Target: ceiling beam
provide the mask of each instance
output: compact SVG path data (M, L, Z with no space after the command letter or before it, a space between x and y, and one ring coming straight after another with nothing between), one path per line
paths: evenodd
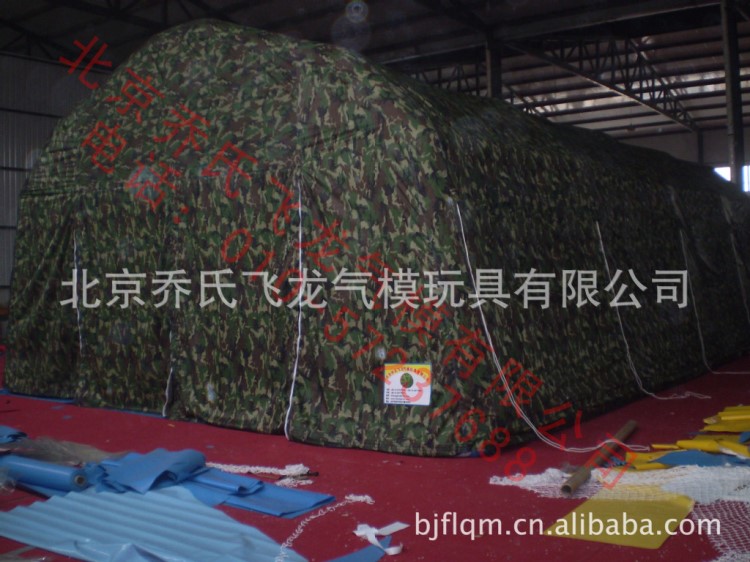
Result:
M629 121L634 119L647 118L653 117L653 112L648 112L644 111L628 114L614 114L598 116L586 116L588 112L588 107L586 111L580 111L570 110L563 112L550 112L546 114L556 122L579 126L592 123L612 122L621 121ZM696 111L706 112L726 109L726 104L716 102L706 104L696 105L691 108ZM713 116L709 115L704 115L698 119L712 119L717 117L724 118L723 114ZM567 119L557 119L561 117L570 117ZM636 104L627 107L638 106ZM607 111L607 109L603 109L600 111Z
M202 10L207 16L229 22L236 23L227 13L222 10L214 8L202 0L187 0L192 4Z
M343 13L343 10L338 6L333 7L326 7L308 11L304 10L296 15L289 17L283 17L283 11L278 14L282 15L281 19L263 25L263 29L269 31L276 31L280 29L289 29L296 25L305 25L310 23L311 21L323 18L329 18L338 13Z
M12 21L19 24L25 23L24 22L35 18L41 15L50 15L48 14L54 10L52 8L43 4L41 4L34 9L31 9L23 14L15 16Z
M724 71L721 60L719 63L712 62L701 65L696 64L692 65L689 71L681 71L669 66L675 62L681 62L695 60L688 57L681 57L677 60L667 59L659 59L660 66L670 69L660 73L660 76L665 79L692 76L703 76L710 73L720 74L722 80L705 83L723 83ZM506 76L511 77L506 81L514 86L525 85L539 85L545 83L552 83L553 85L558 81L569 77L569 73L560 71L553 74L552 73L541 76L528 76L521 78L515 78L516 72L529 72L525 67L522 71L511 70L506 72ZM680 82L680 88L686 87L703 85L700 80L692 79ZM541 65L530 70L534 70L545 67L545 65ZM743 75L742 80L748 79L748 75ZM750 53L750 51L742 51L742 55ZM721 53L717 53L716 57L722 57ZM554 88L553 91L558 91L560 88ZM716 80L712 78L702 80Z
M492 31L490 26L484 22L469 9L458 0L446 0L451 4L446 6L443 1L436 3L429 0L412 0L417 4L425 7L428 11L423 15L414 16L413 19L418 20L429 19L431 15L445 17L466 27L468 31L456 32L457 36L467 36L469 30L483 35L479 41L475 40L468 44L449 51L479 48L484 49L488 34ZM392 65L419 60L423 55L418 54L387 60L379 60L379 64ZM410 45L408 41L405 45L401 43L364 52L363 54L371 57L389 50L397 50L402 46ZM443 34L441 38L447 35Z
M487 25L467 8L452 0L452 6L446 7L441 3L436 5L428 0L413 0L418 4L426 7L432 11L463 24L467 27L501 41L526 39L617 22L719 5L721 0L643 0L622 6L613 6L597 9L585 8L549 14L545 17L535 17L506 22L494 27Z
M511 45L514 49L564 69L632 100L664 116L693 131L699 130L696 123L665 82L635 42L631 41L626 44L626 55L634 53L636 57L636 64L632 66L627 61L624 68L620 68L619 77L625 77L625 87L619 86L613 68L611 81L606 81L599 77L601 73L583 71L582 60L577 67L566 61L549 56L546 52L530 48L523 45ZM717 4L717 0L654 0L637 5L600 11L585 10L586 17L577 16L575 25L584 24L579 27L589 27L593 21L599 24L700 7ZM450 7L441 2L437 4L422 0L414 0L419 4L427 7L434 12L458 22L489 37L502 42L508 39L508 32L498 32L497 28L493 31L470 11L462 8L457 0L453 0ZM642 90L644 83L650 83L649 98L645 98L642 92L635 92L629 83L636 71ZM566 18L557 18L557 25ZM544 28L547 33L552 31L548 26ZM512 89L508 88L512 95L517 95ZM566 29L570 29L572 24L568 23ZM534 106L526 101L528 107ZM598 21L605 17L607 21ZM579 55L583 51L579 47Z
M559 41L559 56L551 54L548 50L541 49L518 43L506 43L507 47L544 61L585 79L612 92L632 100L662 115L692 131L697 131L697 125L679 101L664 86L658 74L648 62L629 43L624 51L618 51L616 42L612 41L607 46L610 50L600 58L589 58L584 56L589 45L579 43L572 47L564 41ZM629 54L637 56L635 64L631 64ZM626 63L616 67L621 60ZM604 65L608 61L613 63L609 65ZM610 78L604 79L607 74Z
M0 17L0 26L3 26L23 35L27 40L37 45L42 51L46 51L41 45L46 45L55 49L67 56L76 58L80 54L71 48L39 35L11 21L4 18Z
M474 14L471 10L456 0L451 0L447 6L444 2L436 2L428 0L412 0L417 4L421 5L434 13L461 23L472 29L479 31L485 34L491 31L491 27Z
M655 67L648 54L643 52L640 42L630 38L626 43L636 56L638 65L642 65L646 69L646 73L652 77L655 82L651 82L650 95L661 95L663 98L659 105L668 107L670 112L674 113L679 117L678 121L683 121L688 125L690 129L697 132L698 127L689 112L681 102L673 91L671 84L667 82L661 74Z
M610 136L617 139L617 140L628 141L647 138L652 139L656 136L655 132L640 133L636 134L618 134L616 132ZM725 130L726 127L721 125L708 125L701 128L701 132L718 131ZM683 130L674 129L674 130L664 131L656 134L666 135L677 134L691 134ZM725 166L726 162L721 165Z
M15 44L24 39L26 37L22 34L18 34L16 37L0 47L0 52L7 50Z
M484 46L475 46L467 49L451 50L444 52L430 54L398 62L388 64L389 67L393 68L405 73L414 73L432 70L442 67L460 64L472 61L477 60L484 55Z
M618 131L633 131L633 126L629 125L621 125L623 126L618 126L595 128L590 128L597 131L608 133ZM661 128L675 125L671 123L644 123L635 125L635 130L646 128ZM710 117L700 117L695 120L699 122L706 122L721 121L726 118L720 117ZM749 116L750 118L750 113L744 113L743 116L745 127L750 123ZM665 132L659 133L657 134L665 134L683 132L679 130L676 129ZM704 133L706 130L725 129L725 126L721 127L711 127L707 129L701 129Z
M434 52L427 49L422 53L416 53L389 59L377 57L380 55L410 48L418 48L424 45L430 45L452 40L460 41L470 35L469 40L464 44L457 45L453 48L449 48L443 49L443 52L464 49L477 46L477 42L474 41L476 32L469 30L459 28L448 32L433 34L426 38L420 45L415 43L414 38L404 41L384 45L373 48L365 49L362 54L370 58L379 64L384 65L389 65L414 59L425 55L425 53Z
M493 36L496 40L507 41L526 39L611 23L719 5L721 0L648 0L635 2L620 6L612 6L595 9L588 7L581 9L549 14L545 17L537 17L503 23L493 28Z
M638 126L632 122L637 119L652 118L654 117L653 112L647 111L641 111L628 114L623 114L608 116L594 116L566 119L554 119L555 122L570 125L579 126L603 123L614 123L620 121L629 121L631 126Z
M658 43L640 46L644 53L654 50L672 49L676 47L699 46L703 47L701 58L723 57L721 31L720 26L715 26L716 36L685 40L680 42ZM457 55L468 52L472 49L485 49L485 42L475 42L457 50L451 49L434 53L418 54L382 62L380 63L395 67L405 72L415 72L422 68L422 61L426 60L428 67L432 58L436 56L450 58L453 52ZM504 57L503 61L504 67L505 80L508 81L508 77L518 72L535 71L549 66L546 62L517 56L515 57ZM660 64L664 64L689 60L694 60L694 55L683 55L669 58L660 58ZM546 77L542 80L555 80L566 77L569 73L557 73ZM739 33L739 40L745 40L750 38L750 32ZM717 44L713 50L706 50L709 44ZM519 80L514 83L521 84L528 82L528 80ZM719 68L723 74L723 65ZM543 81L535 78L534 82ZM450 62L458 63L459 61L454 60ZM750 51L746 50L743 54Z
M188 9L185 5L182 0L176 0L177 3L180 8L189 21L193 19L193 15Z
M461 4L459 0L450 0L450 5L446 6L442 1L438 5L428 0L413 0L417 3L427 8L433 12L463 24L469 28L482 34L486 40L485 42L489 41L492 35L492 28L478 17L468 8ZM511 87L502 83L502 80L498 81L499 85L510 93L509 99L511 103L520 100L520 104L526 112L543 116L543 111L537 107L534 107L529 99L520 94ZM485 69L484 74L487 75L487 65L485 64ZM487 46L483 46L483 55L485 47Z
M139 26L154 31L159 31L167 29L162 23L128 13L124 10L116 8L109 8L101 5L93 4L85 0L46 0L46 2L52 6L61 6L98 16L102 16L111 19Z
M257 0L250 5L247 0L243 0L224 7L221 12L230 18L234 14L244 10L256 8L266 4L272 3L277 0ZM110 46L114 48L120 47L129 43L136 41L141 41L149 38L153 34L150 32L137 32L139 33L132 34L122 39L110 42ZM165 23L165 28L168 27Z
M413 77L430 84L447 90L463 92L469 92L487 89L485 63L478 63L464 62L451 65L444 65L432 68L405 72ZM529 113L544 117L547 113L541 109L542 105L536 104L529 98L521 94L511 87L503 84L503 88L509 94L503 99ZM468 80L473 80L478 84L478 88L460 88L461 79ZM467 72L462 68L466 65L475 67L475 73ZM452 89L451 85L455 82L459 85L458 89ZM445 72L452 73L446 77L441 76Z

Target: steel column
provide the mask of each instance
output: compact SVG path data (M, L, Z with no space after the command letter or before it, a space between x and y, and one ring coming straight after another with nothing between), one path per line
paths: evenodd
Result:
M494 98L502 98L502 45L491 38L488 38L485 48L487 83L487 96Z
M725 73L727 108L727 130L729 145L729 165L731 173L731 180L741 191L743 187L744 145L743 122L742 115L743 111L740 87L740 79L736 13L731 0L722 0L721 5L722 28L723 32Z

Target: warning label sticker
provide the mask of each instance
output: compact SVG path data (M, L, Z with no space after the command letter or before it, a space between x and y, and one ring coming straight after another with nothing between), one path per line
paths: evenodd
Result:
M431 364L398 363L400 364L384 364L384 403L396 405L429 406L431 398Z

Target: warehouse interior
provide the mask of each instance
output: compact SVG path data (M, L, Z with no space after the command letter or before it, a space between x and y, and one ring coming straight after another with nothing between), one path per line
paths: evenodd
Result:
M662 150L682 159L724 169L745 163L743 108L749 96L743 76L747 74L750 25L742 1L722 19L721 2L556 2L553 9L535 2L384 2L372 7L366 3L318 3L313 10L306 2L95 2L75 1L29 3L9 1L4 8L0 39L4 76L18 76L18 80L4 80L2 104L3 132L2 169L4 190L0 230L3 261L0 267L0 303L8 307L17 194L57 119L65 115L90 91L82 82L66 79L68 70L58 59L78 56L74 43L89 35L101 38L96 49L107 43L107 64L93 64L91 73L104 77L153 34L192 19L214 18L355 50L375 63L385 65L444 89L481 96L494 96L549 120L604 132L624 142Z
M214 20L346 49L361 58L457 96L497 98L526 114L554 124L597 132L630 146L661 151L672 157L711 169L728 181L723 186L731 196L750 198L750 2L743 0L324 0L315 3L303 0L5 0L0 11L0 319L0 389L8 348L20 195L56 127L156 35L188 22ZM244 473L305 491L335 495L304 514L286 518L225 506L221 511L270 537L269 552L231 556L214 549L215 560L338 560L375 560L391 556L405 560L536 560L543 556L559 559L668 560L750 560L750 510L747 442L749 349L736 349L731 361L713 365L703 352L704 374L642 398L575 425L575 434L586 453L538 441L502 452L502 463L476 458L434 458L306 444L284 438L214 425L100 408L87 408L68 400L44 400L6 390L0 396L0 425L16 428L26 435L0 439L0 452L13 453L11 443L42 438L81 443L109 452L196 449L218 467L244 466ZM650 444L681 443L713 418L727 440L709 445L740 460L731 466L710 465L707 473L685 471L684 477L712 499L693 499L685 514L675 502L668 505L676 518L721 518L724 535L681 534L653 544L562 537L526 536L521 532L464 531L463 521L500 518L507 522L540 516L547 528L607 486L591 477L578 494L559 494L559 474L569 475L633 419L638 431L616 436L614 444L627 443L634 455ZM17 539L19 534L0 537L0 560L189 560L136 549L106 555ZM41 496L11 484L12 491L0 497L1 512L30 505ZM704 477L726 485L727 489L706 492ZM383 530L396 520L410 525L405 530ZM643 499L625 493L614 500L626 502ZM521 467L527 478L515 479L513 467ZM170 535L166 521L153 523ZM356 534L357 525L366 523L372 527ZM702 336L690 348L705 345Z
M104 77L154 33L193 19L214 18L354 50L373 61L445 89L480 96L494 96L551 121L601 131L625 142L665 151L681 159L726 169L746 161L743 123L750 44L748 10L742 1L723 13L720 1L566 2L544 3L530 1L484 2L321 2L312 7L307 2L225 2L181 1L95 2L67 1L55 2L6 2L0 21L0 49L5 77L2 96L3 142L2 158L3 210L0 219L0 305L8 306L17 194L57 119L67 114L90 90L80 81L66 79L68 69L59 62L60 56L74 61L78 55L74 42L100 37L96 49L107 44L106 64L92 64L91 75Z

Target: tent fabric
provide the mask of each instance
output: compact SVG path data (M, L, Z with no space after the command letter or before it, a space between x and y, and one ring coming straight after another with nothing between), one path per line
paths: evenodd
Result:
M329 561L330 562L376 562L385 556L385 552L383 549L373 545L368 545L368 546L354 552ZM383 547L388 548L392 540L392 537L388 536L382 539L381 544Z
M4 472L14 485L30 489L46 496L59 495L64 495L70 492L85 490L89 485L86 473L80 468L42 461L13 454L0 455L0 471Z
M103 490L120 492L133 491L144 493L149 490L177 484L194 477L207 469L205 465L205 456L200 452L193 450L169 451L162 449L157 449L145 454L129 453L120 458L106 459L97 465L101 470L97 477L97 490Z
M0 455L0 471L5 471L10 479L17 484L46 496L63 496L70 492L80 492L93 485L95 490L102 493L120 493L135 492L143 494L149 491L178 486L187 490L201 502L212 507L223 504L279 517L292 518L334 501L334 497L328 494L282 487L247 476L229 473L205 466L205 457L200 452L192 450L170 451L156 449L146 454L131 453L119 458L106 459L99 463L88 463L82 468L42 461L12 454Z
M292 518L336 500L333 496L306 490L290 489L274 485L255 478L237 474L226 473L218 469L205 467L205 456L196 450L169 451L162 449L156 449L146 454L130 453L120 458L104 460L100 463L86 466L89 480L96 485L97 492L125 492L134 491L140 493L179 485L188 490L200 501L212 507L221 504L285 518Z
M510 392L535 427L560 427L642 396L633 369L651 393L702 373L709 366L735 358L750 347L750 321L746 307L750 285L750 205L747 198L709 170L656 152L623 145L601 134L552 124L496 100L451 94L375 65L349 51L216 21L199 21L171 29L152 38L57 126L21 195L11 307L7 385L16 392L76 399L83 404L143 410L263 432L283 432L297 441L424 455L491 454L501 443L526 441L534 435L507 397ZM332 283L341 271L374 273L365 290L371 300L384 283L376 278L407 268L419 273L423 294L426 271L443 284L460 280L455 305L418 302L416 308L387 306L382 295L369 310L356 290L337 290ZM382 379L386 362L431 365L429 406L385 404ZM563 270L596 271L599 305L563 306ZM654 272L689 270L691 286L687 306L655 301ZM472 276L501 269L508 297L474 306ZM299 307L292 282L302 268L327 279L315 300L326 308ZM531 272L551 274L549 304L523 301L519 286ZM184 272L191 293L175 306L175 291L153 295L158 272ZM111 288L123 271L142 274L142 305L113 295ZM223 271L224 299L209 287L201 307L201 272ZM620 285L637 294L639 306L615 308L610 302ZM500 365L514 365L507 389L500 384L493 349ZM78 307L59 303L71 300L74 271L79 297ZM623 273L609 292L607 268ZM264 286L262 274L279 276ZM283 300L274 307L265 296Z
M26 437L26 434L14 428L8 426L0 425L0 444L6 444L13 443L17 441Z
M171 489L143 493L127 492L123 494L107 493L72 493L0 513L0 535L53 552L92 562L239 562L245 560L274 561L281 551L281 546L256 528L239 523L220 511L206 506L194 499L186 490ZM285 549L290 562L304 562L304 558L295 552Z

